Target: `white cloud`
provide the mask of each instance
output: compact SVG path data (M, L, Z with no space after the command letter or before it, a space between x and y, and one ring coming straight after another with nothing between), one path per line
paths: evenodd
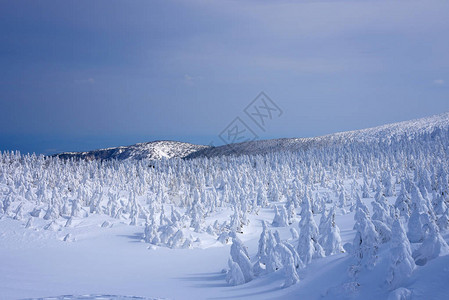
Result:
M78 84L93 84L95 83L95 79L93 78L89 78L85 79L75 80L75 83Z
M194 76L187 74L185 74L184 77L184 82L188 85L194 85L197 81L201 79L201 77L199 76Z
M434 79L434 84L437 85L444 85L445 83L446 82L442 79L436 79L435 81Z
M189 82L193 81L194 78L188 74L186 74L185 73L184 78L187 82Z
M256 56L252 60L248 60L253 62L254 65L274 70L287 70L310 73L319 73L326 74L349 71L356 72L370 72L382 70L383 66L381 61L375 58L366 59L358 57L346 57L342 56L337 59L330 57L315 57L311 56L302 58L294 57Z

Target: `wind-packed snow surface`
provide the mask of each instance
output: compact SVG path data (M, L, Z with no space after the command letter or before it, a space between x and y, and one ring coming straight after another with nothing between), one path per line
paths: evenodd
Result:
M276 141L255 142L237 155L205 155L187 160L176 158L157 160L83 160L4 153L0 157L0 299L352 299L446 299L449 292L449 208L449 114L319 138L307 146L271 147Z

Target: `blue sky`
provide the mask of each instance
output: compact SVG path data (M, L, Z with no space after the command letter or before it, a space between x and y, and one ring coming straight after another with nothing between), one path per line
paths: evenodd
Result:
M1 1L0 9L0 150L15 150L48 154L61 151L75 151L164 139L177 140L205 144L221 144L218 135L237 115L252 126L242 109L264 90L283 110L282 116L269 122L264 132L254 127L259 138L315 136L340 131L363 128L440 113L449 110L449 1L200 1Z

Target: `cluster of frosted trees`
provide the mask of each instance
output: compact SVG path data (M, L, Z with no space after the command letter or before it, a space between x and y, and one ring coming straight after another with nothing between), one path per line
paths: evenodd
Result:
M250 258L246 249L235 233L232 233L233 243L231 247L231 255L229 261L229 270L226 278L229 284L234 285L242 284L250 281L253 277L275 272L279 270L283 270L285 277L284 288L299 282L299 276L298 271L311 262L313 258L321 258L325 256L344 252L341 242L340 232L338 227L335 222L335 207L331 208L328 212L322 212L319 229L313 218L311 202L306 194L301 206L300 222L298 224L299 233L293 226L290 230L292 237L290 242L286 240L282 241L278 231L274 231L269 230L265 221L262 221L262 232L259 239L258 248L255 262L251 263ZM279 216L277 213L272 224L280 226L278 222ZM288 226L285 222L283 226Z
M359 197L355 206L355 226L356 234L352 245L347 245L348 251L356 258L351 270L351 274L355 281L362 270L373 270L381 259L388 258L389 268L385 275L387 285L392 289L399 287L412 273L416 266L423 266L429 261L441 255L449 254L449 246L440 234L448 229L449 213L448 206L448 178L446 173L442 168L438 175L431 176L427 170L415 169L414 175L407 174L399 179L400 190L396 192L393 187L390 191L392 196L397 195L394 205L390 205L385 196L389 193L388 188L391 182L389 179L386 184L380 183L376 190L374 199L371 203L372 207L372 214ZM382 255L385 251L389 255Z
M447 246L440 233L448 229L449 131L436 129L432 131L396 136L375 142L367 140L336 145L319 145L293 152L277 152L261 155L227 156L186 160L176 159L153 161L77 161L8 152L0 154L0 218L13 218L21 221L28 227L33 227L34 219L39 218L46 221L45 229L54 230L62 226L72 227L73 222L94 214L107 216L109 220L99 225L110 227L114 219L144 228L143 236L146 242L156 245L177 248L190 248L196 243L191 233L206 233L224 243L233 242L229 264L228 281L234 285L246 282L257 276L283 269L286 275L286 287L298 281L298 270L313 259L342 252L341 241L335 219L336 213L355 212L355 238L353 243L344 247L354 258L352 272L355 282L362 271L376 266L379 254L389 245L393 269L388 271L388 284L395 286L411 273L415 264L422 265L447 251ZM249 216L258 214L262 209L274 211L274 219L264 226L256 262L252 261L238 237L249 222ZM292 239L283 242L272 228L292 226ZM227 220L220 222L210 219L214 213L229 209L233 211ZM321 222L316 225L313 215L321 214Z
M250 257L242 243L236 236L232 235L235 240L231 250L227 280L232 285L243 284L260 275L283 270L285 277L285 286L289 286L299 281L298 271L314 259L347 251L354 258L350 270L350 275L357 286L358 274L376 269L380 259L387 260L389 268L385 272L386 284L389 289L397 289L411 275L416 265L422 266L436 257L449 254L449 246L440 234L449 228L448 194L449 190L447 174L444 172L434 178L425 170L415 169L414 175L408 174L394 179L386 173L382 174L379 181L369 188L366 179L354 194L355 200L346 199L348 209L354 211L355 235L353 242L346 244L343 251L339 229L335 222L335 212L337 205L342 204L341 197L335 196L336 201L328 205L330 210L323 209L319 226L315 222L313 215L314 204L306 188L300 205L301 209L298 225L299 233L294 227L290 227L292 239L281 241L278 231L272 232L264 221L255 262L251 263ZM285 205L276 205L275 215L271 226L276 227L288 226L295 221L291 219ZM370 211L364 202L370 201L361 198L373 198ZM387 195L395 200L391 205L387 199ZM401 186L397 192L395 186ZM290 205L288 200L286 206Z

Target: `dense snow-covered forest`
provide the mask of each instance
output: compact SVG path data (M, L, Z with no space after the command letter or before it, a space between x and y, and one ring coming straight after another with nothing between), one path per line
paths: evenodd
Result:
M5 152L0 155L0 223L27 232L42 234L61 243L76 244L83 236L78 229L90 223L105 231L125 224L137 232L137 237L153 256L167 247L178 252L227 247L228 256L212 258L221 261L223 271L220 280L228 286L238 286L274 277L283 296L304 295L315 298L301 289L301 282L315 276L311 269L315 263L336 258L344 260L344 272L328 286L323 285L318 293L320 297L338 298L379 297L397 299L426 298L414 284L413 276L424 273L431 261L448 254L449 201L449 131L446 125L427 126L415 126L373 139L370 131L363 133L365 137L343 143L330 143L251 155L226 155L185 159L88 161ZM278 297L273 294L261 294L262 298ZM435 280L444 275L435 272ZM6 239L8 233L4 230L1 236Z

